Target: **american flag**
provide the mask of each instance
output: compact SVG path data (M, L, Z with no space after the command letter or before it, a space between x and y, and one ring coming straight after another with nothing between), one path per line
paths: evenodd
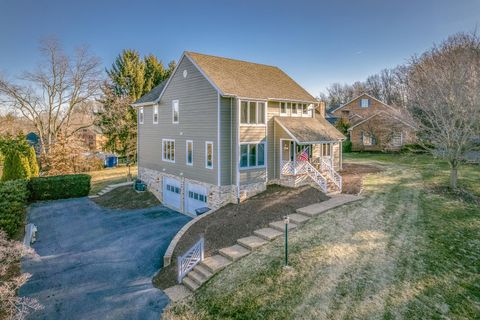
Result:
M298 154L297 159L297 161L307 161L309 160L309 156L308 149L309 151L309 146L305 147L307 148L304 148L300 154Z

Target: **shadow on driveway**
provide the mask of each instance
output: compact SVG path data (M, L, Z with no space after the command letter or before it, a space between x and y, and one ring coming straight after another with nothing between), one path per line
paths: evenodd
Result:
M162 257L170 241L179 229L191 219L188 217L162 206L138 210L116 210L101 208L87 198L79 198L33 204L29 209L28 220L38 226L37 241L33 246L38 256L34 258L25 259L22 263L22 271L31 273L32 277L20 290L20 295L37 298L46 309L31 314L30 319L158 319L169 298L160 290L154 288L151 281L154 274L162 265Z

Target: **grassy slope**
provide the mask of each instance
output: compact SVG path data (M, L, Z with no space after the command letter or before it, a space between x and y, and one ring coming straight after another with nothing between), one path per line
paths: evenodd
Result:
M302 228L301 232L293 233L290 239L290 259L293 271L282 269L282 238L236 263L215 277L186 302L174 305L165 312L166 318L183 319L204 319L223 318L246 319L290 319L294 318L313 319L374 318L476 318L480 312L480 210L477 205L465 202L451 195L434 193L431 188L448 180L448 167L427 156L408 156L373 154L354 154L348 156L347 161L377 163L385 166L387 171L368 177L365 182L365 193L367 197L364 201L332 210ZM480 195L480 166L463 167L460 173L461 185Z
M91 182L92 186L89 194L95 194L110 184L122 183L127 181L128 168L124 166L112 168L89 172L87 173L92 176ZM131 173L133 178L135 178L137 174L137 167L131 167Z

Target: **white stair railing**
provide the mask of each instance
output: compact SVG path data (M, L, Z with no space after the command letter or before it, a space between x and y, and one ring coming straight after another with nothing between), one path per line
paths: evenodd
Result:
M322 158L320 166L322 171L326 172L327 176L332 180L339 190L341 193L342 189L342 178L340 174L334 170L331 161Z
M186 253L182 255L177 258L177 270L178 268L177 279L178 283L181 283L183 278L199 263L204 260L204 238L202 237L199 241L190 248Z

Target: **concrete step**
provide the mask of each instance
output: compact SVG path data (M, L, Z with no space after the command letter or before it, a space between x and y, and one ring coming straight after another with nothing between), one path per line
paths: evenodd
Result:
M218 272L219 271L229 265L232 262L230 260L218 254L207 258L203 260L200 264L202 267L206 268L209 272L214 273Z
M203 276L203 275L199 273L194 270L191 270L187 275L190 279L194 280L197 284L201 285L208 280L208 278Z
M213 273L212 273L207 269L201 265L199 264L196 266L195 266L193 270L202 275L206 278L208 279L213 276Z
M189 289L193 291L195 291L201 286L189 277L185 277L182 279L182 283Z
M259 237L268 241L271 241L278 237L282 235L283 233L275 229L271 228L261 228L263 229L255 230L253 234Z
M247 249L243 246L237 244L230 247L223 248L219 250L220 255L221 255L227 258L232 261L236 261L245 256L249 254L251 251Z
M238 243L242 246L252 251L254 251L269 242L257 236L248 236L250 237L241 238L237 240L237 244Z
M283 220L279 221L278 221L270 223L269 226L272 228L282 232L285 232L285 224ZM298 226L294 223L290 222L288 225L288 230L291 230L296 228Z
M295 213L289 215L290 222L292 222L297 225L300 224L304 223L310 219L310 217L301 214Z

